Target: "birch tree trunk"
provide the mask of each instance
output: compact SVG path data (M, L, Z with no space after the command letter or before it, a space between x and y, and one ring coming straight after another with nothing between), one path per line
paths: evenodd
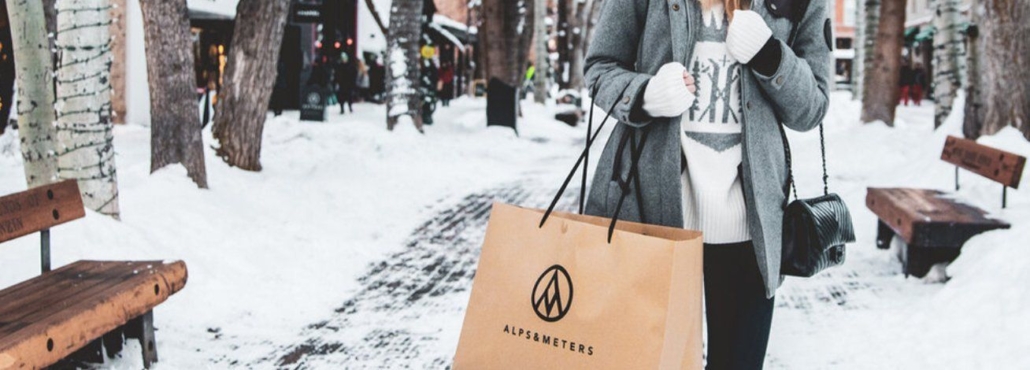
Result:
M933 42L933 70L934 81L933 85L935 100L935 127L939 127L952 111L953 102L961 85L960 66L960 57L962 40L958 35L959 20L958 22L960 0L934 0L933 8L935 9L933 23L937 30Z
M197 106L194 89L193 63L194 59L186 0L141 0L140 4L143 16L151 107L151 172L175 163L183 164L190 178L201 188L207 188L204 154L201 131L202 127L197 117Z
M863 103L862 122L868 122L882 121L893 127L896 109L900 97L899 82L905 18L905 0L884 0L881 6L879 24L877 28L875 49L872 64L867 66L865 81L865 96Z
M1026 138L1030 141L1030 37L1030 21L1030 2L1023 0L982 0L974 5L974 23L979 26L978 52L980 57L976 70L969 70L970 76L977 75L976 79L980 84L977 98L978 110L974 116L974 135L991 135L1008 126L1014 127L1021 131Z
M389 33L387 37L387 126L388 130L393 130L403 117L408 116L418 130L422 132L422 104L418 88L420 84L420 39L422 31L422 14L424 6L423 0L393 0L390 13L390 22Z
M109 42L110 6L106 0L58 0L57 5L57 46L61 53L56 71L56 90L58 174L60 178L78 180L84 204L87 208L119 219L118 192L111 119L110 76L111 55Z
M10 14L19 101L17 107L19 130L26 182L30 188L52 183L57 180L57 156L55 143L53 139L55 135L54 85L52 60L45 22L44 5L38 0L17 0L7 2L8 10Z
M860 56L858 59L858 70L859 72L854 80L858 87L856 95L860 100L865 101L868 93L867 87L870 82L868 79L872 76L871 70L875 67L874 64L876 48L876 37L879 25L881 6L881 0L864 0L860 7L863 15L860 19L861 25L858 35L860 41L856 47L860 52Z
M548 96L548 88L549 58L548 42L549 38L546 21L547 13L547 0L534 0L534 32L535 52L536 56L535 61L536 72L534 76L534 99L536 103L545 104Z
M290 6L290 0L240 0L237 6L237 13L232 42L226 64L223 87L219 92L219 101L212 132L219 145L217 153L228 165L249 171L261 171L260 156L264 123L267 117L269 101L276 78L278 60L285 26Z

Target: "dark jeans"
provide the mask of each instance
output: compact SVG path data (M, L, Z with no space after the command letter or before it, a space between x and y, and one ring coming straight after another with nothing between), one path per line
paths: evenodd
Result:
M764 283L759 271L751 242L744 243L715 245L704 244L704 286L708 337L707 344L707 370L753 370L762 369L767 348L774 305L774 299L766 299Z

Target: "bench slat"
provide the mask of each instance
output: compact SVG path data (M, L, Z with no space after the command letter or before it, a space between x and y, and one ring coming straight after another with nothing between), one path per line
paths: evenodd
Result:
M948 162L1014 189L1018 189L1026 162L1026 158L1015 154L979 144L974 141L953 136L949 136L946 140L941 159Z
M115 264L71 264L44 275L42 279L32 279L15 286L0 291L0 333L1 337L4 333L3 323L12 322L33 312L27 310L27 306L33 304L47 305L69 297L65 293L72 291L82 292L103 283L103 280L94 278L98 273L115 268ZM81 278L75 277L81 274L85 277Z
M76 180L68 180L59 183L41 186L18 193L0 197L0 243L59 225L86 216Z
M1009 224L996 219L988 218L983 210L945 197L943 193L937 190L902 188L869 188L866 199L867 207L908 244L926 247L958 247L972 236L989 230L1010 228Z
M136 262L105 262L80 264L86 268L78 272L72 272L43 275L35 285L40 291L26 291L9 302L0 304L0 322L32 322L39 321L56 312L62 307L71 305L94 296L101 295L121 283L134 277L133 268L139 268ZM0 326L0 337L13 333Z
M73 264L77 269L102 271L96 274L59 275L66 279L109 279L111 272L138 271L123 279L119 281L92 295L70 299L65 302L39 307L34 313L14 322L4 322L0 328L0 369L15 368L41 368L50 365L67 356L108 332L147 312L184 287L187 277L186 265L180 261L169 263L154 261L132 262L112 262L80 261ZM90 264L115 265L120 267L106 270L108 276L94 276L104 274L105 268L96 269ZM51 273L32 279L52 282L56 275ZM63 295L74 296L76 288L71 286Z

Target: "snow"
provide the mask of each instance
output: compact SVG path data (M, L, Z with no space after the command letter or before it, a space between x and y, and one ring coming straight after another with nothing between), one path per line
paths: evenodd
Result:
M450 28L461 31L468 32L468 27L465 23L459 22L444 15L440 14L434 14L432 23L438 24L444 27Z
M404 281L421 281L426 273L417 266L408 272L398 257L410 250L421 225L442 212L453 211L471 195L520 186L533 194L526 202L533 205L548 201L583 146L583 130L552 120L557 106L540 107L525 101L517 135L507 128L485 127L485 100L463 98L437 110L436 125L426 127L424 136L404 122L393 133L385 130L386 107L357 103L356 114L338 115L332 106L327 123L300 122L296 111L267 121L260 174L231 169L213 154L210 132L204 132L210 190L197 190L179 165L149 174L149 129L136 123L115 128L123 220L119 222L90 212L86 218L53 229L53 260L56 267L80 259L185 260L191 277L184 290L154 310L161 361L156 369L279 368L283 356L313 341L368 351L364 360L344 351L310 352L298 368L436 368L454 352L467 293L468 279L454 283L466 289L435 297L431 304L411 305L405 297L364 295L377 280L368 280L371 264L393 266L387 271ZM860 104L841 91L833 94L826 124L831 189L849 203L859 240L848 248L848 263L813 279L789 279L779 291L766 369L1030 368L1030 261L1024 248L1030 236L1030 192L1010 189L1008 209L1000 209L1000 186L970 173L962 173L962 189L953 195L1013 224L1012 228L975 236L946 272L952 278L944 284L903 277L891 252L875 249L876 218L863 206L867 186L905 186L952 190L954 167L938 159L946 135L961 133L961 108L937 131L932 130L933 106L900 108L897 128L858 122ZM0 288L38 275L38 237L29 236L0 245ZM818 133L790 133L801 197L821 192ZM15 131L0 136L0 195L25 189ZM1006 129L979 142L1029 156L1030 145L1016 130ZM464 245L444 245L438 258L453 258L448 249L477 248L482 229L471 219L455 224L466 228ZM131 342L121 358L109 361L105 369L139 368L138 346ZM375 348L365 335L382 328L411 335ZM337 310L353 296L366 306L348 315Z
M377 53L386 50L387 44L386 35L383 34L365 1L357 1L358 13L358 46L364 51ZM379 13L380 18L386 27L389 27L390 19L391 0L374 0L372 1Z
M211 14L218 15L231 19L235 18L237 3L238 5L239 0L188 0L187 3L188 8L192 11L198 11Z
M447 39L453 45L460 51L464 52L464 44L455 36L449 31L439 24L433 22L428 25L436 30Z

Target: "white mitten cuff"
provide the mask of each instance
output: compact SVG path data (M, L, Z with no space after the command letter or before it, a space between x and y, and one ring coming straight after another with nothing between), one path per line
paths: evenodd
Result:
M684 81L684 73L688 70L682 64L673 62L662 66L656 74L650 80L644 92L642 108L650 117L677 117L683 114L693 104L694 96L687 87Z
M726 42L727 50L738 63L743 64L749 63L768 41L772 36L772 32L762 17L758 13L748 10L739 10L734 12L734 17L728 28Z

